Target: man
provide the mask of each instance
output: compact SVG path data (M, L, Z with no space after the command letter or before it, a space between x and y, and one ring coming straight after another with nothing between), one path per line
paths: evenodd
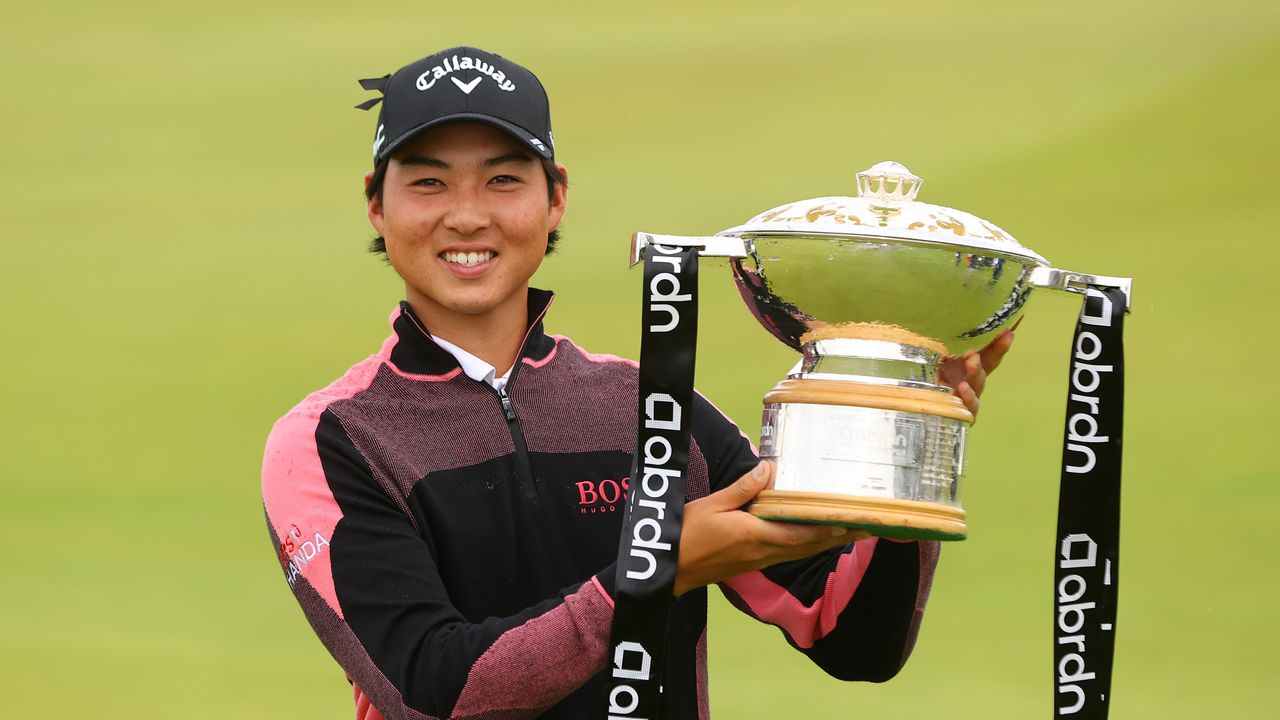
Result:
M274 426L264 458L263 491L268 524L289 584L313 627L353 682L358 718L491 717L603 718L605 650L611 629L616 551L636 431L636 365L618 358L588 353L567 338L545 335L542 322L552 295L528 287L566 210L568 170L555 162L547 96L535 75L506 58L462 46L437 53L364 85L384 91L374 146L374 170L365 177L369 217L389 260L404 282L406 299L391 315L392 334L379 351L297 406ZM704 399L695 398L688 485L663 687L671 718L707 717L705 658L706 585L716 583L741 610L780 627L790 643L835 677L880 681L897 673L913 644L936 561L935 544L886 542L840 529L763 521L739 510L771 481L772 466L759 462L746 438ZM975 411L985 378L1008 349L1010 334L980 353L946 369L961 398Z

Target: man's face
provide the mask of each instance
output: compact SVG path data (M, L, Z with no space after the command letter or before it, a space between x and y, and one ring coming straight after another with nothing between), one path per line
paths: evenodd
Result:
M405 282L408 302L429 322L441 314L475 316L523 306L528 282L544 258L549 232L557 227L565 209L565 186L557 186L548 198L547 178L539 161L523 144L507 133L485 124L462 122L432 128L398 149L389 162L381 194L369 200L368 213L372 225L385 238L388 259Z

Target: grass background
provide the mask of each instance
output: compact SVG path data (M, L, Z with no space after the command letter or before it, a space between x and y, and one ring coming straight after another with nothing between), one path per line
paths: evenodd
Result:
M0 683L7 717L349 718L349 689L288 594L264 532L258 486L261 446L275 417L376 347L401 288L393 273L362 251L369 234L360 196L375 117L350 108L368 96L354 84L449 44L477 43L535 68L551 92L560 159L570 167L572 190L562 249L535 280L560 292L549 325L596 351L636 355L636 277L624 264L630 232L712 233L786 200L853 192L853 173L885 158L898 160L926 179L922 199L987 216L1061 267L1137 278L1128 332L1129 374L1122 599L1114 697L1115 718L1273 717L1280 697L1274 520L1280 499L1274 461L1275 291L1280 54L1280 7L1273 2L936 2L510 3L273 3L230 0L206 8L180 3L29 2L0 10L0 274L0 448L0 553ZM1014 352L989 390L970 447L966 496L972 539L946 548L919 647L903 675L885 686L836 683L718 598L712 606L711 702L718 718L775 718L810 712L881 717L1026 718L1050 713L1050 563L1068 344L1076 303L1044 292L1034 298ZM706 277L698 384L751 434L758 431L759 398L793 361L740 307L726 272Z

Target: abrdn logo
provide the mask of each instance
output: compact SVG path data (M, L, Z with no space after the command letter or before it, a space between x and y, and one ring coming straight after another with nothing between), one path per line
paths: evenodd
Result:
M497 69L493 64L474 58L464 56L460 59L455 55L450 58L446 58L438 65L434 66L419 76L416 81L416 86L420 91L425 91L433 87L437 81L452 73L464 70L475 70L493 79L502 90L509 92L514 91L516 87L513 82L508 79L503 71ZM450 78L458 88L469 95L481 78L477 77L464 83L456 78Z
M614 512L624 506L627 492L629 488L629 478L625 477L620 481L605 479L597 481L589 480L580 481L575 484L580 498L579 506L581 514L591 514L609 512Z

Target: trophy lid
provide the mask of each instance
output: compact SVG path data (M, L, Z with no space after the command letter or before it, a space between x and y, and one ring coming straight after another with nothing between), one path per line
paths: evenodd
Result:
M1047 260L1024 246L996 225L964 211L916 201L923 180L898 163L886 160L856 174L858 197L831 196L793 202L760 213L745 223L722 231L718 235L751 236L801 235L823 237L858 237L893 240L982 251L1048 265Z

